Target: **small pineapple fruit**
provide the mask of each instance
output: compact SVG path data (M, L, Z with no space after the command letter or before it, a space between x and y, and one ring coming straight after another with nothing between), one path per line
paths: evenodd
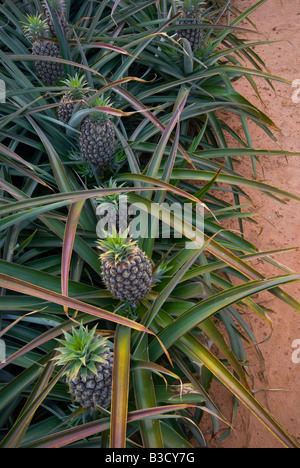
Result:
M91 115L85 118L81 124L80 145L81 153L83 160L93 164L94 166L103 168L109 166L113 157L115 148L115 132L113 124L109 118L107 113L103 112L95 112L91 111ZM93 103L93 107L112 107L108 99L99 98Z
M48 4L49 4L52 10L55 15L56 19L60 25L66 35L69 31L69 25L65 17L65 0L48 0ZM57 36L54 23L52 17L51 13L46 2L43 2L43 9L49 29L53 38L56 38Z
M119 236L114 229L112 235L107 235L107 239L98 241L99 248L104 252L100 256L102 267L102 274L103 280L107 288L111 293L114 298L134 305L146 295L150 291L152 283L152 265L146 254L138 247L137 242L127 237L128 231Z
M58 47L52 42L47 39L49 31L45 20L42 20L41 15L29 16L27 18L27 22L24 27L25 35L33 42L32 49L32 55L39 56L61 58L61 55ZM37 73L44 83L51 85L55 85L57 81L65 78L63 64L54 62L40 60L35 62L35 65Z
M97 196L96 201L100 203L97 208L97 214L99 214L101 222L103 221L107 227L109 233L112 234L114 228L118 233L122 233L127 230L131 221L130 216L128 211L128 207L126 202L124 203L122 198L119 193L115 193L115 194L98 197ZM109 189L114 189L119 186L112 179L108 182L107 187ZM124 184L122 184L118 187L123 187Z
M197 0L177 0L183 19L179 20L179 25L186 25L186 29L179 30L178 33L179 37L187 39L191 45L192 51L196 51L200 49L202 45L203 39L203 33L202 29L198 28L189 28L190 25L196 25L202 23L201 17L204 10L201 7L204 3Z
M62 346L56 349L60 354L53 359L57 361L57 364L62 366L69 363L66 372L66 381L68 385L71 396L74 402L85 408L95 409L99 406L106 409L110 406L111 401L113 353L108 346L107 339L100 337L96 334L97 325L90 331L81 324L78 329L73 328L70 334L63 331L65 340L57 340Z
M88 82L84 81L84 76L80 77L76 73L74 77L70 77L61 83L70 88L70 91L65 92L60 102L60 105L58 109L58 119L63 122L68 123L71 118L78 101L82 101L78 106L78 110L82 107L85 96L87 83Z

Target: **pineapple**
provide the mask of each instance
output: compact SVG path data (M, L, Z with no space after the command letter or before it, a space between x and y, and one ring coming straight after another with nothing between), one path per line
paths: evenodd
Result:
M118 233L122 233L128 229L131 219L128 210L127 203L121 203L120 193L114 194L96 198L96 201L100 203L97 209L97 214L100 213L100 219L103 219L107 224L109 233L111 234L114 228ZM113 189L118 187L115 181L111 180L108 182L107 187L109 189ZM123 187L124 183L119 186Z
M27 22L24 27L25 35L33 42L32 49L32 55L40 56L62 58L58 47L51 41L47 40L48 34L48 28L45 20L42 20L41 15L29 16L27 18ZM61 63L46 61L35 61L35 65L37 73L44 83L51 85L55 85L58 80L64 79L64 69Z
M53 11L55 15L57 20L65 34L66 35L69 31L69 25L65 17L65 0L48 0L48 3ZM57 38L55 27L52 17L51 13L46 2L43 2L43 9L49 29L53 38Z
M98 406L107 409L110 405L111 401L113 354L107 343L107 339L100 337L96 333L97 325L90 331L81 324L79 329L73 328L70 334L64 331L64 340L56 340L62 345L57 350L60 354L53 359L57 361L57 364L62 366L69 363L66 372L66 379L73 402L78 404L83 407L95 410Z
M73 101L81 101L78 106L78 110L82 107L86 91L88 91L85 88L88 83L84 81L84 77L80 77L76 73L74 77L70 77L61 83L70 88L70 91L65 92L60 102L60 106L58 109L58 119L63 122L68 123L71 118L75 108L78 103Z
M108 234L106 239L98 241L99 247L103 252L100 256L102 267L102 274L103 280L107 288L115 299L118 299L124 302L128 301L130 304L134 305L140 300L144 298L146 294L150 291L152 283L152 265L146 254L137 246L137 242L128 237L128 231L125 231L122 235L118 235L114 229L112 235Z
M179 25L187 25L186 29L179 30L178 33L179 36L188 40L191 46L192 51L196 51L200 49L202 45L203 39L203 33L202 29L198 28L189 28L189 25L196 25L202 23L201 17L204 10L201 7L204 3L197 0L177 0L178 2L183 19L179 20Z
M82 159L94 165L94 166L104 168L110 165L114 154L115 146L115 132L113 124L105 112L95 112L91 111L91 115L85 118L81 124L80 145ZM112 107L108 99L99 98L91 105L94 107Z

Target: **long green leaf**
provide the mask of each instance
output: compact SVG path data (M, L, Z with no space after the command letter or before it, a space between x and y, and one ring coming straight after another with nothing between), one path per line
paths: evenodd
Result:
M280 440L283 445L289 448L299 448L296 442L290 438L286 432L278 423L255 399L252 395L228 370L216 357L195 338L190 335L187 337L183 337L178 345L179 349L185 353L194 362L196 362L200 365L204 364L247 408Z
M152 373L148 370L138 369L134 371L133 380L136 405L138 410L144 410L151 407L156 407L157 404ZM163 448L163 442L161 428L159 420L141 420L139 425L144 448ZM134 357L145 361L148 360L148 344L146 336L143 336L141 342L141 346L138 353Z
M214 295L209 298L202 301L180 316L171 324L159 333L159 337L167 348L173 344L181 337L218 311L245 298L262 291L271 289L279 285L297 281L300 281L300 274L296 274L277 277L266 280L259 280L253 281L237 286ZM150 352L151 360L156 361L161 353L161 349L158 349L157 344L153 342L150 346Z
M13 448L18 441L19 441L20 437L28 423L28 422L33 416L35 412L47 396L50 391L58 381L63 375L65 371L69 364L66 364L56 375L43 391L42 391L28 408L24 412L17 420L15 424L9 432L2 441L0 445L1 448Z
M110 426L110 422L109 418L103 418L103 419L67 430L57 434L50 435L27 446L27 448L59 448L65 446L82 439L103 431L108 430ZM195 405L187 404L177 404L175 405L164 406L139 410L128 413L128 422L132 422L147 419L158 418L164 414L174 411L179 411L191 407L195 407Z
M62 289L62 296L68 296L68 292L69 272L76 231L82 209L83 209L85 201L79 201L79 202L72 204L69 213L66 225L65 233L63 242L62 261L61 273ZM69 309L65 308L66 315Z
M65 200L66 204L77 201L85 200L96 197L101 197L121 193L128 193L138 191L169 190L185 198L187 198L194 202L198 203L199 201L194 197L186 192L171 185L155 179L151 179L156 181L155 186L147 187L125 187L113 189L95 189L61 193L28 199L11 203L0 208L0 215L12 212L44 205L54 203Z
M44 367L52 356L52 352L42 358L34 364L31 365L3 387L0 391L0 410L2 411L6 406L20 395L37 377L39 377L42 372Z
M118 324L115 335L114 354L114 359L112 381L112 396L111 419L110 448L126 448L126 434L128 405L129 387L130 365L130 329L119 325Z
M65 297L60 294L51 291L8 276L0 273L0 285L5 288L21 293L30 295L36 297L68 307L72 309L81 311L99 318L124 325L134 329L148 333L152 335L155 334L143 326L126 318L88 304L82 302L75 299Z

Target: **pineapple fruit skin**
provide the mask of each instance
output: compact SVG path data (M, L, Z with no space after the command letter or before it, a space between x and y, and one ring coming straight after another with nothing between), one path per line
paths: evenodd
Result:
M37 73L44 83L51 85L56 85L57 81L63 79L65 75L63 65L60 63L44 61L36 61L35 65ZM55 44L50 41L42 40L38 40L33 44L32 51L32 55L37 55L51 57L62 58L58 48Z
M203 32L201 29L197 28L193 29L188 27L192 24L194 25L199 24L199 26L202 22L197 15L186 15L190 18L194 18L193 20L183 19L179 21L180 26L181 25L186 25L186 29L183 29L179 31L179 33L180 37L188 40L191 46L192 50L192 51L196 51L200 49L202 45L203 41Z
M185 29L179 30L178 33L179 37L186 39L189 41L192 51L194 52L200 49L203 44L203 40L204 36L203 31L200 27L192 28L189 26L197 26L202 24L202 19L205 9L201 7L206 5L206 3L200 0L177 0L182 17L179 21L179 25L185 26Z
M115 299L121 300L125 302L128 301L133 304L145 297L146 294L150 291L152 283L152 266L150 261L144 252L142 252L138 247L125 263L113 262L110 260L102 260L102 272L103 280L107 288Z
M64 1L61 1L61 6L56 13L56 17L58 22L63 30L65 35L69 32L70 28L64 14ZM45 4L43 4L43 11L46 18L46 19L50 33L53 38L57 38L57 36L53 20L52 19L50 12Z
M115 146L115 131L112 122L109 120L101 124L92 121L92 120L89 116L83 120L81 127L80 144L81 153L83 160L92 164L97 167L104 167L109 166L110 163L114 154Z
M98 375L96 375L91 373L85 378L79 374L73 379L69 380L69 391L74 402L85 408L90 408L95 410L97 406L107 409L111 405L112 382L113 356L113 351L108 350L100 356L106 360L106 364L96 364Z
M70 93L66 93L62 98L60 102L60 105L57 112L59 120L65 123L69 122L73 114L75 108L78 103L76 102L69 102L74 100L74 99ZM82 107L83 103L79 103L78 110Z

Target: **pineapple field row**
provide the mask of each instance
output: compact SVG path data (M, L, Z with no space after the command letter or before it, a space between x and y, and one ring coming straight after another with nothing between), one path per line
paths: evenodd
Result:
M259 82L274 91L274 83L290 84L285 78L270 73L256 50L269 42L260 38L250 18L267 0L254 1L244 12L231 0L105 0L101 2L64 0L7 0L0 4L0 82L5 90L0 109L0 252L0 448L194 449L212 446L211 441L220 433L223 440L233 432L237 406L247 409L282 447L298 448L297 441L258 400L251 384L251 362L247 353L249 346L259 350L257 340L244 317L249 309L272 328L268 309L257 300L259 293L266 293L300 313L300 302L283 287L299 282L300 277L276 259L279 254L296 250L278 245L263 251L245 236L245 226L256 224L247 189L274 200L300 202L298 195L260 180L256 176L262 157L299 156L297 151L257 149L253 146L253 128L263 132L266 139L275 141L276 124L237 89L242 79L260 99ZM215 381L229 391L235 403L230 419L224 415L212 391ZM237 159L251 160L253 177L246 177L235 170ZM253 266L253 261L263 261L280 271L277 275L266 276ZM225 223L235 223L236 229L227 228ZM231 116L238 121L237 127L231 124Z

